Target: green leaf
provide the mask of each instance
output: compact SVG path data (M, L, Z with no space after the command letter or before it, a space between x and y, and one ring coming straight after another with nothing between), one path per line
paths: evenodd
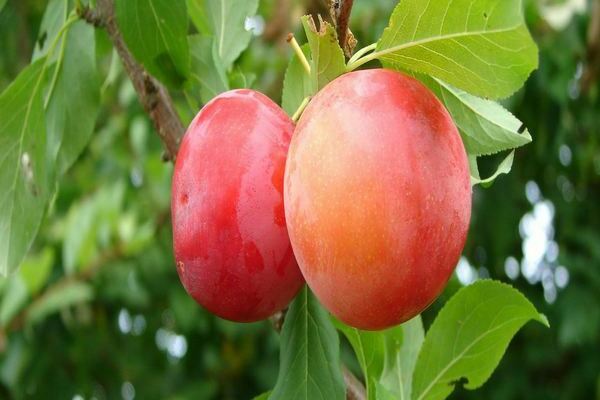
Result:
M188 26L186 3L182 1L158 0L116 0L116 15L120 30L128 47L139 62L143 64L150 73L169 86L176 88L181 87L189 75L190 67L190 60L186 38Z
M388 350L386 346L387 342L386 337L393 338L394 342L402 343L402 328L398 326L381 332L369 331L363 331L346 325L339 321L334 320L334 324L346 337L353 348L360 366L364 374L367 388L368 399L376 399L373 387L380 377L384 367L384 362Z
M32 57L32 61L35 61L47 55L49 48L65 22L67 17L67 10L68 2L65 0L50 0L46 6L34 48ZM52 62L56 60L58 56L57 52L53 52L49 61Z
M52 314L71 306L89 301L93 298L93 289L89 284L77 281L73 281L58 290L53 290L46 293L38 300L32 304L26 316L26 321L27 325L32 325L38 323Z
M233 63L248 46L252 37L252 33L245 29L245 19L256 14L258 7L258 0L214 0L205 2L208 19L212 24L211 28L214 36L214 48L219 59L222 60L225 69L229 69Z
M6 0L0 0L0 13L4 7L6 3Z
M410 395L412 374L419 349L422 343L424 334L421 320L419 315L403 324L386 330L376 332L370 331L363 331L346 325L334 319L334 325L346 336L353 348L366 380L368 399L409 399Z
M32 296L36 294L46 283L50 275L54 261L54 252L52 247L46 247L42 252L36 255L29 255L22 263L19 273L27 287L28 293Z
M510 341L517 331L529 320L537 320L548 327L548 322L545 316L537 312L534 306L519 292L510 286L496 281L481 280L459 290L444 306L428 331L416 364L413 380L413 399L444 399L453 391L455 383L462 378L467 378L466 389L474 389L480 387L490 376L502 357Z
M89 141L93 132L95 121L99 110L100 94L99 79L96 68L94 28L82 20L72 25L66 36L64 44L64 58L60 64L57 79L49 101L46 116L46 122L48 133L49 158L57 162L58 173L64 173L81 153Z
M17 268L31 244L38 230L49 195L50 188L49 181L52 165L46 163L46 135L41 88L43 79L45 58L41 58L23 70L0 96L0 185L3 189L0 194L0 274L5 276Z
M471 177L471 185L481 184L483 187L487 187L491 186L497 177L502 174L508 174L511 170L514 158L514 151L511 151L503 160L499 165L495 173L489 177L484 179L481 178L478 169L476 156L468 155Z
M282 101L282 107L290 117L292 116L301 104L304 99L312 94L311 85L311 78L303 66L296 54L294 54L291 59L286 70L283 84ZM310 47L308 44L304 44L301 48L305 56L309 57L310 53Z
M345 387L341 371L339 352L339 339L337 333L330 320L328 315L306 286L296 298L292 304L286 316L281 335L281 358L279 375L270 400L284 399L289 400L300 399L323 400L345 399Z
M191 35L188 38L192 62L192 66L190 83L186 91L189 96L199 92L201 102L205 104L219 94L229 89L228 82L224 67L218 58L212 47L212 38L199 35Z
M498 103L471 95L459 89L455 88L440 80L422 75L416 77L429 87L446 106L459 130L467 152L473 155L488 155L522 146L531 142L532 138L526 128L522 133L519 132L523 124L507 110Z
M206 0L186 0L187 10L188 8L188 14L192 22L198 31L200 33L206 35L212 34L210 22L208 18L206 7Z
M412 378L418 355L424 339L424 331L421 317L417 316L401 325L402 333L402 339L401 343L397 341L395 337L391 335L386 335L386 344L387 350L383 372L380 381L387 391L394 393L396 399L407 400L411 398Z
M402 0L396 7L374 53L366 59L378 58L399 68L428 74L481 97L500 98L508 96L521 87L529 75L538 65L537 48L528 31L523 18L521 0L442 0L436 1Z
M311 51L312 94L316 93L328 83L336 78L346 72L345 59L344 54L338 43L336 31L332 25L324 21L319 16L319 29L316 28L314 20L311 15L305 15L301 19L308 41Z

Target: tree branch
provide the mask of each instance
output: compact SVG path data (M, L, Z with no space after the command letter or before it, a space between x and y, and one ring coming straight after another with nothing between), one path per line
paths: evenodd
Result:
M586 93L592 88L600 73L600 0L593 1L587 36L587 45L586 64L582 75L581 84L582 91Z
M349 21L353 4L353 0L330 0L330 15L336 28L339 44L347 57L351 57L355 46L356 46L356 40L349 28Z
M172 100L166 88L146 71L142 65L137 62L129 50L119 30L115 17L113 0L98 0L95 10L87 7L78 10L80 17L96 27L103 27L108 34L121 60L138 96L140 102L152 121L156 130L166 149L166 159L174 160L182 137L185 131L173 104Z

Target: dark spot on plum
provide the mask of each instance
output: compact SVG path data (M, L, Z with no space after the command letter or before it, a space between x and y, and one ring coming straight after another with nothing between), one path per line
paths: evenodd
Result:
M189 198L188 194L183 194L180 198L180 203L184 205L188 204Z

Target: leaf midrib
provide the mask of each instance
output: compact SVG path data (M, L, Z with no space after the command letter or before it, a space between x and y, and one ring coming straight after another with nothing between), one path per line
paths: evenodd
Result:
M438 41L448 40L456 38L472 36L485 36L486 34L503 33L515 30L519 28L521 24L510 26L510 27L498 29L460 32L439 36L435 36L404 43L373 52L368 58L373 59L380 58L389 54L397 52L408 48L420 46Z

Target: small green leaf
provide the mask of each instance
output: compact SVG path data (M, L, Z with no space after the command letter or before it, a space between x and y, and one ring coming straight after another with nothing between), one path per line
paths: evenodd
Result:
M0 185L3 189L0 194L0 274L5 276L17 268L31 244L38 230L49 196L50 188L49 179L53 165L46 162L46 130L44 124L43 102L41 93L45 58L41 58L22 71L0 96Z
M99 86L99 80L96 69L94 28L82 20L71 26L66 36L66 40L64 44L64 57L60 65L56 83L51 94L46 114L46 121L48 136L49 158L57 162L57 173L64 173L81 153L91 138L99 108L100 99Z
M93 298L93 289L89 284L77 281L73 281L58 290L53 290L46 293L38 300L32 304L26 316L26 321L27 325L32 325L38 323L52 314L60 311L65 308L81 303L89 301Z
M523 18L521 0L442 0L436 1L402 0L396 7L374 53L368 59L378 58L397 67L431 75L461 89L482 97L499 98L508 96L521 87L529 75L538 65L537 48L528 31Z
M47 55L49 48L65 22L67 17L67 8L68 2L64 0L50 0L46 6L34 48L32 58L32 62ZM49 62L54 62L58 56L57 52L54 52L51 56Z
M413 399L444 399L453 391L455 383L462 378L467 378L466 389L475 389L481 386L490 376L502 357L510 341L517 331L529 320L537 320L548 327L548 322L522 294L510 286L496 281L481 280L459 290L444 306L428 331L417 361L413 378Z
M190 67L190 60L186 38L188 27L187 9L184 1L155 0L116 0L116 17L123 37L128 47L139 62L143 64L150 73L169 86L176 88L181 87L189 75Z
M480 184L484 187L488 187L491 186L497 177L502 174L508 174L511 170L514 158L514 149L503 160L499 165L495 173L489 177L481 180L478 169L476 156L468 155L471 177L471 184L472 186Z
M291 59L286 70L283 84L282 101L282 107L290 117L292 116L301 104L304 99L312 94L311 85L311 78L303 66L296 54L294 54ZM310 47L307 43L300 47L305 55L305 56L309 57L310 51Z
M345 387L341 370L339 354L339 337L326 312L306 286L294 300L286 316L281 335L281 358L279 375L274 389L270 397L271 400L292 400L297 399L328 400L345 399Z
M263 393L253 398L252 400L268 400L272 392L270 391Z
M252 37L252 33L245 29L245 24L246 18L254 16L258 8L258 0L224 0L216 1L206 1L208 19L212 24L211 28L214 36L214 41L213 45L217 55L224 65L225 69L229 69L233 63L248 46Z
M460 132L467 152L473 155L488 155L522 146L531 142L532 138L526 128L522 133L519 132L523 124L507 110L498 103L473 96L438 79L422 75L416 77L429 87L445 105L452 117Z
M344 73L346 70L344 54L338 43L336 31L332 25L324 21L319 16L319 30L315 25L314 19L309 15L305 15L301 19L308 41L311 52L312 95L316 93L328 83Z
M188 38L192 60L191 77L188 87L186 91L189 96L195 97L196 92L200 94L200 99L201 103L206 103L219 94L229 89L227 77L225 73L225 68L217 57L212 46L212 38L199 35L191 35Z
M418 352L422 343L424 334L421 320L419 315L403 324L386 330L376 332L359 330L334 319L334 325L346 336L353 348L366 380L368 398L373 400L390 398L399 399L409 399L410 395L412 374Z

